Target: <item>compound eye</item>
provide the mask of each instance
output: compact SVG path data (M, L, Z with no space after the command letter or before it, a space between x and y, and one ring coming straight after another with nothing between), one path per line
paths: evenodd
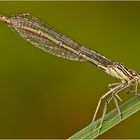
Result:
M127 70L133 75L135 76L136 75L136 71L132 69Z

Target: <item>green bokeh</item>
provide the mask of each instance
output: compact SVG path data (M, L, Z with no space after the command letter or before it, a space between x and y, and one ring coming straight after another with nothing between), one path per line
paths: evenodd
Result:
M108 90L107 85L110 83L115 82L118 80L109 76L95 67L95 66L85 62L78 62L70 61L49 55L27 42L17 35L17 33L13 32L4 24L0 24L0 86L0 138L67 138L87 125L91 122L96 105L100 96ZM136 71L140 71L139 59L140 47L140 2L0 2L0 14L7 16L17 13L23 12L27 12L37 17L43 21L53 26L62 32L85 46L91 48L100 52L109 58L123 63L130 68L134 68ZM118 125L104 134L99 138L140 138L139 128L140 130L139 121L140 113L137 113L122 123ZM122 94L122 98L126 100L133 95Z

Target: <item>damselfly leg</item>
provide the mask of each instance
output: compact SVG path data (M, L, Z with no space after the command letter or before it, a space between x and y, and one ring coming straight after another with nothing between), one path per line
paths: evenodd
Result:
M111 89L116 86L120 84L121 83L110 83L112 84L108 84L109 89Z
M104 105L102 114L100 123L98 128L98 132L100 133L104 119L105 115L107 111L107 107L108 105L112 100L113 98L116 107L118 111L120 117L120 121L122 119L122 115L120 109L119 110L118 100L122 101L118 94L118 92L119 92L128 87L130 85L127 83L121 83L119 84L113 88L111 89L100 98L96 108L92 122L94 122L98 112L103 99L104 99L108 96L109 96L105 102Z

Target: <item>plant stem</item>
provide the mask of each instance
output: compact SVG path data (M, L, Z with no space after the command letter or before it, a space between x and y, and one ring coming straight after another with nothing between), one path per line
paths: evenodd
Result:
M86 127L81 130L69 138L68 139L68 140L75 139L94 139L96 138L105 132L113 127L127 118L133 114L140 110L140 96L136 96L132 98L121 105L120 108L122 114L122 118L120 121L120 117L118 113L117 109L112 110L112 111L105 115L104 121L102 127L100 131L100 133L98 133L98 127L100 123L100 120L101 118L94 122L90 124Z

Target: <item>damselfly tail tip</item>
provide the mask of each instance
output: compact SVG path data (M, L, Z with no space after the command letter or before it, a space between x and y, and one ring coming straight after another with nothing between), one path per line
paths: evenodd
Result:
M0 15L0 21L8 23L9 21L9 19L5 16Z

